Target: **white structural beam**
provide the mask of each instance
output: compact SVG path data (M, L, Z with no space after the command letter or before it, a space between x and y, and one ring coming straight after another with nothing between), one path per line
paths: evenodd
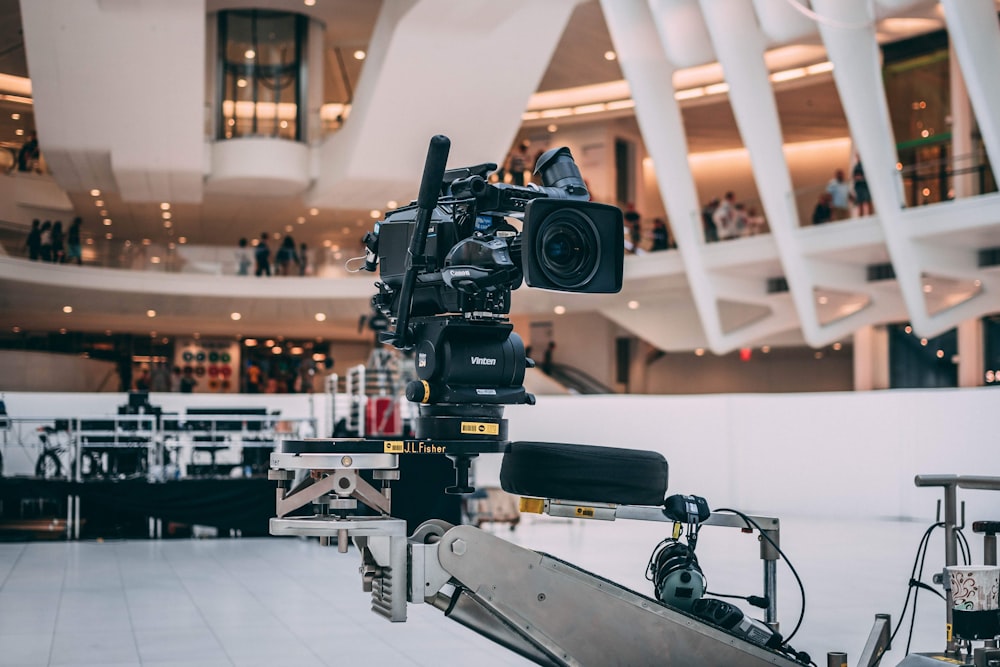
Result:
M79 0L33 0L20 3L27 57L32 79L35 117L42 149L58 183L68 191L83 191L92 188L119 192L126 201L200 202L204 167L204 139L206 18L205 0L174 0L166 2Z
M430 137L440 133L452 139L450 166L460 166L491 161L502 162L520 126L520 117L543 76L577 0L554 0L541 3L524 0L465 0L459 4L448 0L384 0L345 128L328 138L319 151L317 181L309 196L312 206L348 208L382 208L387 198L402 200L415 194Z

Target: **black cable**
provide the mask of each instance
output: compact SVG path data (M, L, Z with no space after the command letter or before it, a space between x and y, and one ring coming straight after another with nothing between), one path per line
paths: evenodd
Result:
M934 529L943 526L943 521L930 525L923 535L918 545L913 565L911 569L910 580L912 582L917 573L918 564L920 560L921 552L926 553L930 537ZM904 621L907 610L909 606L911 594L914 592L914 586L908 583L907 590L907 594L897 624L890 637L890 642L894 641L896 636Z
M971 547L962 529L956 529L956 533L958 538L960 548L963 550L963 565L971 565L972 563Z
M706 590L704 594L720 598L738 599L746 601L751 605L758 608L766 609L769 603L768 598L761 596L755 596L753 595L747 596L735 594L722 594Z
M803 583L799 575L791 562L786 555L781 549L767 534L764 529L751 518L740 511L728 508L716 508L714 512L728 512L737 515L745 521L748 526L752 526L757 529L763 539L764 539L774 548L784 561L794 577L800 590L801 602L801 607L798 619L791 633L782 640L782 646L787 645L790 640L794 637L800 628L804 618L806 603L806 597Z

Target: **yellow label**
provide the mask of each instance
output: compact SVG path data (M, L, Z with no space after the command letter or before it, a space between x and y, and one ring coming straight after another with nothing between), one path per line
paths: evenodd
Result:
M594 508L590 507L583 507L579 506L575 508L576 516L583 518L593 518L595 514Z
M672 536L674 540L679 539L681 535L682 529L682 525L678 522L673 523Z
M461 433L466 434L492 435L494 436L499 434L499 424L476 422L461 422Z
M953 628L952 624L946 624L946 639L947 643L952 641L953 632Z
M388 453L397 454L404 452L404 441L384 441L384 453Z
M521 512L541 514L544 510L544 500L539 498L533 498L521 497L519 503L519 508Z

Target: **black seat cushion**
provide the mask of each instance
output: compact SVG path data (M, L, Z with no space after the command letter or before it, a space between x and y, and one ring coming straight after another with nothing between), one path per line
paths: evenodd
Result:
M509 493L534 497L619 504L662 505L666 494L668 477L668 463L662 455L655 452L607 447L557 443L523 442L519 441L511 443L503 458L500 475L501 487Z

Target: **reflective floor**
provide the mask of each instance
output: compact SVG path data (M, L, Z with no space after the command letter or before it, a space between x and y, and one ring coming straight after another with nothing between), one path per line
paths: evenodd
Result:
M426 605L411 605L407 624L391 624L369 612L368 596L361 591L356 550L344 555L311 541L295 539L213 540L0 544L0 665L331 665L360 660L367 665L418 665L467 664L482 667L528 664L450 620ZM805 622L791 644L825 665L827 650L846 650L855 665L876 612L891 612L895 624L904 598L916 547L926 526L907 522L785 519L782 523L781 545L803 577L808 598ZM506 526L485 527L500 536L575 563L648 595L652 589L643 577L648 557L663 534L664 524L583 522L528 516L514 532ZM756 537L731 529L705 528L697 549L712 592L761 595L761 570ZM944 630L943 602L924 592L920 598L913 650L942 650ZM779 570L779 615L784 633L790 632L798 616L800 594L784 566ZM943 565L943 539L939 530L930 545L924 581ZM895 665L903 658L907 629L903 627L884 665ZM981 541L971 537L975 563L982 563Z

